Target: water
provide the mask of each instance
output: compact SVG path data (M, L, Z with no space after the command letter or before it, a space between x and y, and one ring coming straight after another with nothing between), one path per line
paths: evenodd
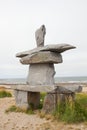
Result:
M25 84L26 83L26 79L24 78L11 78L13 79L10 78L8 79L0 79L0 84Z
M55 77L55 81L56 83L61 82L71 82L69 83L80 82L87 83L87 76L82 76L78 77ZM3 83L8 84L25 84L26 83L26 79L22 78L16 78L12 79L0 79L0 84L5 84Z
M55 77L55 82L72 82L70 83L79 82L85 82L83 83L87 82L87 76L81 76L77 77Z

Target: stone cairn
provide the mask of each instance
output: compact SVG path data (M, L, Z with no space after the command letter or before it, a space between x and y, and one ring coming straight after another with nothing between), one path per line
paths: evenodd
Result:
M22 108L29 109L32 104L35 109L39 106L40 102L40 92L47 92L47 94L44 100L43 109L43 110L48 111L54 110L56 102L55 91L61 93L66 91L64 90L67 90L67 88L65 89L66 88L55 86L54 75L55 75L55 71L54 64L62 63L62 57L61 53L65 51L70 49L74 49L75 47L71 45L67 44L63 44L45 45L44 47L44 42L46 31L46 29L44 25L42 25L37 31L36 29L35 35L37 47L31 50L19 53L15 56L21 58L20 61L21 63L25 65L29 65L29 70L27 80L25 85L21 84L23 85L14 86L13 88L15 91L15 97L17 106ZM76 89L75 88L74 93L77 88ZM71 90L68 90L69 91L71 92Z

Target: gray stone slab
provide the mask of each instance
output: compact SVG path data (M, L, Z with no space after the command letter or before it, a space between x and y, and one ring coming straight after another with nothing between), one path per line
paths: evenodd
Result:
M22 52L16 54L16 57L20 57L21 58L25 56L29 55L42 51L51 51L61 53L67 50L76 48L77 47L67 44L52 44L54 45L50 44L52 45L47 45L43 47L38 47L34 49L28 51Z
M73 92L74 93L78 92L78 93L82 91L82 86L74 85L70 86L57 86L57 91L60 93L68 93Z
M55 72L54 65L51 63L48 63L44 64L30 64L29 69L29 74L27 79L27 83L30 85L48 85L46 86L54 85L54 78Z
M20 59L20 62L23 64L30 64L43 63L62 63L62 58L61 54L54 52L46 51L44 52L40 52L30 55L28 55Z
M13 86L12 84L11 89L13 89L17 90L15 89L25 91L38 92L50 92L54 90L56 87L57 91L57 92L62 93L72 93L72 92L76 93L77 91L77 93L82 92L82 86L75 85L70 87L71 86L64 86L66 87L62 86L63 87L59 86L57 86L51 85L53 86L49 85L51 86L45 86L41 85L43 86L40 85L36 86L38 85L34 86L35 85L22 84L18 85L20 84L16 85L18 84L14 85Z
M55 87L53 86L55 85L49 85L51 86L45 85L34 85L36 86L32 85L27 85L29 84L24 85L20 84L21 85L12 85L11 88L15 90L18 90L28 92L49 92L53 91Z

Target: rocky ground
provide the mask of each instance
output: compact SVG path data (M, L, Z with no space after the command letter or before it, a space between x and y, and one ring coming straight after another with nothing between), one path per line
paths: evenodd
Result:
M87 122L83 123L75 124L66 124L62 122L56 121L52 120L54 119L48 118L40 118L40 116L38 114L28 115L24 113L17 113L13 112L7 113L4 111L10 107L10 106L15 105L15 102L14 97L10 97L12 98L0 98L0 130L87 130Z

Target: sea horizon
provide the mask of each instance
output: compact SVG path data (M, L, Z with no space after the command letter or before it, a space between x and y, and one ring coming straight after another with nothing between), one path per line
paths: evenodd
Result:
M62 83L65 82L69 83L80 82L86 83L87 81L87 76L73 76L61 77L63 76L60 77L56 76L55 79L55 83L62 82ZM27 79L28 78L0 78L0 84L5 83L9 83L13 84L18 83L26 83Z

